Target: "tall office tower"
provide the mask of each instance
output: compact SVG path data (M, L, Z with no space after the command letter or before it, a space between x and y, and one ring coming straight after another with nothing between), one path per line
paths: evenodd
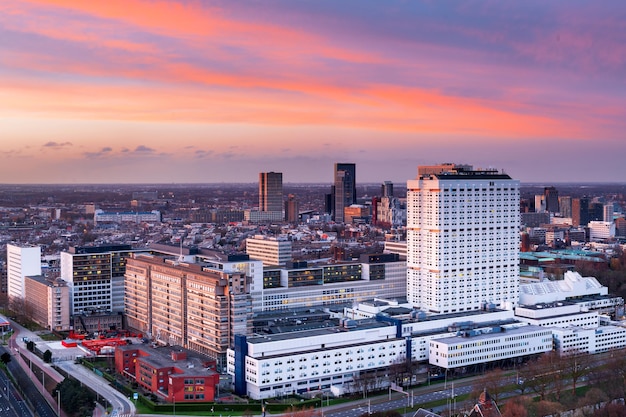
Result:
M535 208L535 212L538 213L546 212L546 203L545 196L543 195L535 195L535 204L534 202Z
M393 197L393 183L390 181L385 181L381 186L381 197Z
M355 203L356 203L356 168L354 163L336 163L334 173L334 188L335 192L334 205L333 220L337 222L345 222L344 209Z
M613 222L614 220L614 207L613 203L608 203L603 206L603 221L606 222Z
M559 197L559 209L562 217L569 218L573 217L572 216L572 198L569 196L561 196L563 197Z
M278 212L282 212L283 208L283 196L282 173L274 172L259 173L259 210L267 212L269 211Z
M587 226L590 220L589 205L589 200L586 196L581 198L576 198L572 199L572 222L573 226Z
M32 276L41 275L41 250L39 246L29 245L25 245L7 244L7 291L9 298L25 299L25 276Z
M289 194L287 199L285 203L285 220L290 223L297 223L299 220L299 215L298 202L294 194Z
M551 186L552 187L544 187L544 198L546 209L549 213L560 213L558 191L555 187Z
M68 251L61 252L61 277L67 284L70 289L70 306L72 315L93 312L103 313L124 311L124 277L127 259L133 251L130 245L110 245L94 247L70 247Z
M447 313L479 309L491 303L511 307L517 305L519 294L519 181L511 179L509 175L493 170L475 170L470 166L451 166L444 170L428 170L420 166L418 178L407 182L407 295L409 302L423 310L439 313Z

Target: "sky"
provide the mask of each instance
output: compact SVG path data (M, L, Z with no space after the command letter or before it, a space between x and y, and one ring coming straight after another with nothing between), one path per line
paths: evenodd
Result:
M626 1L524 1L310 0L216 1L118 0L0 0L0 183L204 183L257 182L259 172L282 171L284 182L331 183L335 162L356 163L357 183L391 181L402 183L417 176L417 166L449 162L500 169L523 182L626 182Z

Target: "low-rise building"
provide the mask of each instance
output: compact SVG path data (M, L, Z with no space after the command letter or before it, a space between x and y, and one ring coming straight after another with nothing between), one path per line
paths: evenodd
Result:
M553 347L552 330L536 326L525 326L516 328L496 327L485 330L471 330L463 331L457 336L432 340L429 344L429 364L446 369L451 369L515 358L531 356L551 351Z
M164 348L166 347L152 348L145 345L129 345L115 347L115 362L116 372L136 382L142 388L169 402L214 402L216 394L216 387L219 383L219 375L216 371L216 363L179 347Z

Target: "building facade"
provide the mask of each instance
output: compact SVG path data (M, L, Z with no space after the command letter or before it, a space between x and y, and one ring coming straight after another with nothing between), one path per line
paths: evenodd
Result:
M124 312L124 277L127 259L133 251L130 245L109 245L107 246L96 246L70 247L68 251L61 252L61 277L67 284L70 289L70 300L71 314L81 314L89 312Z
M253 308L254 312L323 306L334 306L349 303L353 303L375 298L402 299L406 298L406 261L400 260L399 256L391 254L363 255L359 262L349 262L321 265L309 264L305 262L295 262L283 268L265 268L263 272L263 285L262 296L255 298Z
M25 292L26 290L25 305L30 317L37 323L48 330L59 331L66 331L70 330L70 299L69 288L63 280L59 279L49 279L43 276L25 276Z
M34 276L41 275L42 270L41 265L41 251L40 246L7 244L7 291L9 298L21 299L25 299L25 276Z
M177 345L204 354L217 361L219 369L225 365L226 349L233 344L235 334L246 334L250 331L252 310L250 291L250 281L244 272L227 272L202 263L189 264L165 257L140 254L128 259L126 274L126 291L125 300L127 323L129 327L150 335L158 343L164 345Z
M192 403L197 402L211 402L215 401L219 375L216 371L215 361L208 361L178 347L169 348L151 348L145 345L130 345L128 346L116 346L115 351L115 362L116 372L134 381L144 389L171 403L176 402Z
M519 296L519 181L511 179L509 175L495 171L475 171L466 165L447 169L425 170L418 178L407 182L407 237L408 299L415 306L424 310L441 313L476 310L486 303L515 305Z
M292 245L291 241L265 237L263 236L254 236L256 237L246 239L246 253L250 258L262 261L264 265L269 266L284 265L292 259Z
M353 163L336 163L334 169L334 199L333 220L340 223L345 221L344 216L344 209L355 203L356 203L356 165Z
M289 194L285 203L285 221L293 224L299 222L299 208L298 201L294 194Z
M282 173L276 172L263 172L259 174L259 211L276 211L281 212L283 209L283 192Z

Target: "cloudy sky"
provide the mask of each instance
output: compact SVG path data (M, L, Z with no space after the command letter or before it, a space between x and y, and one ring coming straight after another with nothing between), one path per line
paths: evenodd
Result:
M331 182L334 162L356 162L358 182L405 181L416 176L417 165L452 162L502 169L524 182L626 181L626 1L537 1L265 0L261 1L13 0L0 2L0 183L69 183L256 182L260 171L282 171L285 182Z

